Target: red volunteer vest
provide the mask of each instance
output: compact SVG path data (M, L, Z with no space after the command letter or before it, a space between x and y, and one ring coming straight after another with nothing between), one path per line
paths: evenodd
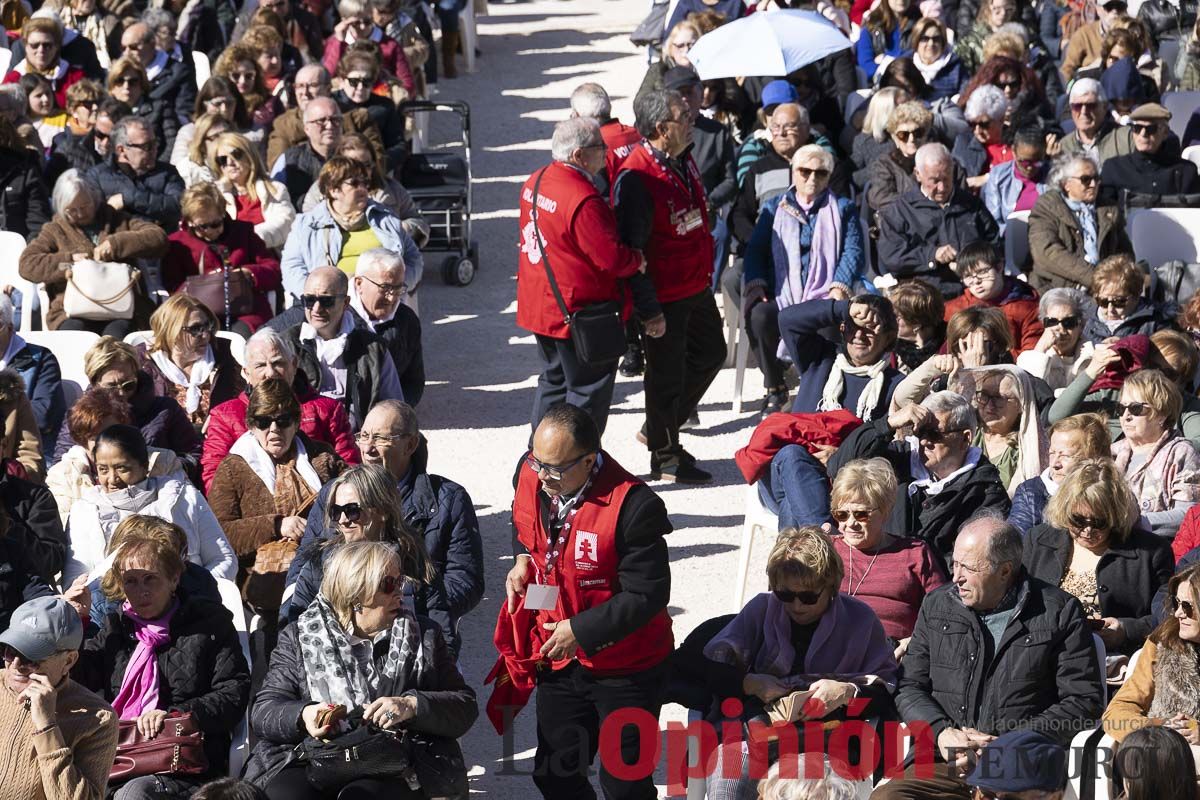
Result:
M557 283L569 310L574 312L590 304L624 297L623 315L627 319L632 309L630 294L610 272L603 271L591 262L577 245L571 226L579 207L586 201L599 198L604 213L613 214L595 187L582 172L562 163L555 162L546 168L538 189L538 228ZM517 279L517 326L534 333L561 339L570 337L561 311L552 292L535 235L531 212L539 170L526 181L521 191L519 222L521 234Z
M572 618L581 611L598 606L620 591L615 533L622 505L629 490L641 482L618 465L612 457L605 452L602 466L588 490L569 517L556 544L557 555L553 572L547 575L548 537L538 507L539 480L534 472L526 467L521 469L513 505L513 519L518 539L533 557L538 582L556 585L560 588L556 610L536 612L535 624L540 631L543 623ZM590 656L578 649L574 657L586 668L599 675L616 676L644 671L662 662L673 650L672 622L664 607L647 623L624 638L605 647ZM572 659L552 663L552 669L560 669L568 665Z
M633 151L640 142L642 137L635 128L626 125L615 119L600 127L600 132L606 147L606 172L611 181L619 172L625 160Z
M651 237L644 252L659 302L669 302L690 297L710 288L714 257L713 246L708 223L708 208L700 174L690 155L686 157L688 180L686 185L673 169L662 163L644 141L630 154L621 167L621 172L638 172L653 201L654 215Z

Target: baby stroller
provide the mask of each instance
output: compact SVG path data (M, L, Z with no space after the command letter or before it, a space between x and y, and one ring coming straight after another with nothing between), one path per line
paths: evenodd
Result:
M411 114L418 112L454 112L461 121L463 156L447 149L410 155L401 169L401 181L422 216L430 224L430 235L423 252L445 254L440 266L441 277L447 285L465 286L474 279L478 265L477 244L471 240L472 180L470 134L470 110L467 103L459 101L407 101L399 105L400 114Z

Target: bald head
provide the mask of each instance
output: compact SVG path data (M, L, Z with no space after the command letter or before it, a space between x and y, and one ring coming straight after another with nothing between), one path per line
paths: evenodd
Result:
M121 37L121 46L124 54L144 68L148 67L154 59L156 52L153 30L145 22L137 22L125 29Z
M310 144L315 151L324 158L331 156L338 145L342 134L342 117L341 112L335 101L328 97L316 97L309 101L303 112L304 130Z
M304 286L302 300L305 307L305 319L323 339L331 339L337 336L347 307L349 282L346 274L335 267L323 266L315 269L307 276Z
M990 511L983 511L963 525L955 541L953 551L952 579L965 606L981 612L992 610L1000 604L1020 573L1023 544L1020 532L1002 517Z
M810 129L808 112L796 103L781 103L773 112L768 122L768 130L771 135L771 144L776 153L789 161L799 148L808 143Z

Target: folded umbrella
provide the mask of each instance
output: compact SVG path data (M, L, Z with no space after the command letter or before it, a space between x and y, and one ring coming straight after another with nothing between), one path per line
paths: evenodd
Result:
M850 48L852 43L832 22L816 12L797 10L778 10L762 13L755 13L719 27L703 35L687 54L702 80L730 77L759 76L782 77L834 53Z

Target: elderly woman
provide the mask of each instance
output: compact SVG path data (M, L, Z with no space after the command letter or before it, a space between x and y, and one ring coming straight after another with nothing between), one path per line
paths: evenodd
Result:
M206 81L197 95L192 118L197 121L205 114L214 114L224 118L230 131L250 130L251 122L240 94L231 81L224 77L213 76ZM210 181L216 174L209 169L207 156L197 161L191 151L191 146L196 136L196 122L189 122L180 128L171 151L170 160L187 182L184 170L189 168L188 163L193 162L210 173Z
M1172 320L1159 308L1143 295L1145 274L1129 254L1108 257L1098 264L1092 275L1091 284L1091 294L1097 304L1097 318L1111 336L1120 338L1136 334L1148 335L1161 328L1171 327Z
M1111 460L1103 458L1078 462L1046 506L1046 522L1032 528L1025 539L1023 564L1030 575L1060 588L1078 598L1109 653L1131 654L1140 647L1153 627L1152 600L1159 587L1169 579L1175 565L1168 540L1134 528L1138 515L1134 496Z
M133 422L131 405L118 389L89 388L73 405L68 413L65 427L74 444L48 472L46 482L56 501L62 523L66 525L71 507L86 491L96 485L96 470L93 458L95 439L101 431L113 425L129 425ZM181 461L171 450L148 445L149 461L149 474L152 478L169 476L186 479Z
M401 44L390 37L374 23L367 0L341 0L336 4L340 20L335 27L333 35L327 38L321 59L321 63L331 75L336 74L338 66L344 55L358 39L373 40L379 47L383 68L401 84L410 97L414 94L415 84L412 70Z
M474 692L461 676L437 624L417 614L403 598L402 589L409 579L404 570L405 559L383 542L362 541L339 546L331 555L318 594L299 616L299 624L284 628L252 710L251 725L258 741L246 769L246 779L263 786L270 800L332 800L341 797L401 800L438 796L466 796L466 775L457 739L470 730L478 711ZM414 754L418 790L400 776L359 778L333 791L320 791L309 783L304 763L294 759L290 753L307 737L330 739L349 729L349 720L323 720L321 713L336 705L362 716L362 721L390 731L412 731L414 748L428 749L428 755ZM459 765L451 774L427 774L424 764ZM340 673L329 670L330 652L345 667Z
M154 337L148 347L140 345L144 360L142 367L149 376L157 394L174 398L185 411L198 431L203 429L210 409L234 397L243 390L245 383L241 368L232 355L228 340L213 336L220 325L213 312L198 300L186 294L174 294L151 315L150 326ZM223 214L223 203L217 207Z
M1013 159L1012 147L1003 141L1003 132L1008 103L1002 90L994 86L985 85L973 92L965 108L965 117L970 128L956 137L952 154L967 175L966 183L971 189L980 190L987 181L987 175L994 166Z
M839 589L843 594L860 599L873 609L894 646L897 660L903 657L925 595L947 581L937 557L927 543L919 539L894 535L883 530L895 505L897 482L895 473L885 458L851 461L839 470L833 482L831 500L831 515L840 533L831 540L846 570Z
M702 35L702 31L696 22L686 18L675 24L663 41L662 58L649 66L635 96L635 101L646 93L663 88L663 77L668 70L676 66L691 67L691 63L688 58L688 53Z
M322 166L317 183L325 200L312 210L297 217L282 253L283 285L295 297L302 296L304 282L311 268L327 265L336 266L351 276L355 274L358 255L376 247L382 247L402 255L405 263L405 281L411 295L419 284L423 270L423 259L415 243L405 230L401 219L389 208L369 198L370 172L364 164L346 157L334 155Z
M247 337L274 315L267 298L267 292L279 289L281 276L278 260L259 237L250 222L228 218L225 198L213 183L202 183L185 190L181 203L182 216L180 230L170 234L167 255L162 264L161 274L164 287L172 293L188 291L187 279L198 275L219 274L226 268L231 274L240 273L249 283L253 297L243 296L240 308L231 295L218 294L219 305L210 309L221 326ZM197 340L196 354L201 355ZM208 340L206 346L215 342Z
M11 68L4 78L3 83L8 84L17 83L22 75L29 73L38 73L49 79L53 87L57 106L62 109L67 107L66 91L71 85L86 77L82 68L72 65L62 58L63 30L55 20L45 17L30 17L21 28L21 38L24 43L26 57Z
M1047 468L1039 475L1026 480L1019 485L1014 495L1008 521L1025 534L1042 523L1046 504L1056 493L1068 474L1072 471L1077 463L1085 459L1108 459L1111 445L1106 422L1099 414L1078 414L1056 422L1048 430Z
M890 152L878 158L867 169L867 205L877 216L899 196L918 187L914 175L916 151L928 140L933 122L933 114L920 101L910 101L897 106L887 120L886 130L894 145Z
M211 599L191 595L180 586L185 566L179 551L167 537L159 535L128 536L113 560L111 571L123 605L98 621L99 633L85 643L72 676L112 705L120 720L136 721L138 730L145 738L165 733L168 713L191 713L203 736L208 769L197 775L151 775L108 784L116 800L190 797L200 785L227 773L231 732L245 714L250 695L250 674L230 611Z
M816 527L781 530L767 561L768 591L752 598L743 610L704 647L710 686L719 701L731 696L742 701L746 718L756 717L776 701L799 692L822 704L826 718L838 714L853 697L870 700L866 715L877 715L889 708L898 673L892 646L878 617L868 603L839 591L844 575L843 565L829 537ZM708 798L733 798L753 796L753 783L740 741L720 747L722 765L708 771ZM800 720L805 720L803 708L797 708ZM805 705L798 696L796 706Z
M278 251L284 244L297 214L285 185L271 179L263 162L258 147L236 131L219 136L210 151L208 161L210 171L219 177L217 185L224 199L228 217L238 221L251 224L254 232L266 247ZM263 287L255 287L265 294Z
M1187 511L1200 500L1200 455L1193 444L1177 432L1182 400L1178 387L1159 370L1145 369L1133 373L1125 381L1115 410L1124 436L1112 445L1112 456L1136 496L1142 518L1141 526L1169 539L1175 535Z
M1200 704L1195 689L1200 680L1200 600L1200 566L1194 565L1169 578L1167 585L1167 600L1170 616L1147 637L1134 670L1110 702L1101 720L1104 731L1120 743L1133 731L1149 726L1165 726L1177 730L1194 747L1200 744L1200 730L1194 723L1200 719Z
M780 343L779 310L809 300L825 299L846 300L861 288L865 263L861 229L854 201L834 195L828 186L834 163L833 156L818 145L807 145L798 149L791 159L792 185L788 191L764 203L744 258L743 310L755 342L767 392L762 412L763 416L782 410L788 396L781 359L786 352Z
M283 54L284 48L284 39L278 29L265 24L252 24L240 40L256 52L257 62L262 72L264 84L271 95L287 106L297 65L293 64L291 74L287 72Z
M208 492L208 500L240 560L242 582L251 605L259 614L277 616L282 597L284 573L259 577L251 574L258 549L278 540L294 555L305 529L308 512L320 488L346 468L344 463L327 444L308 439L299 430L301 407L291 387L280 378L270 378L257 384L250 394L245 417L248 430L238 438L218 468Z
M202 183L213 183L216 173L208 166L217 140L222 135L234 129L228 119L222 113L205 112L196 118L191 130L192 136L186 151L186 158L171 161L187 187Z
M910 38L910 46L913 51L913 62L930 88L930 94L925 98L932 102L952 97L960 93L969 80L970 70L948 44L947 28L939 19L924 17L913 25Z
M1033 262L1030 282L1041 291L1054 287L1086 288L1091 286L1093 270L1100 261L1111 256L1132 254L1133 248L1126 231L1124 216L1118 204L1099 203L1099 167L1091 157L1082 154L1064 156L1055 161L1048 179L1049 189L1040 195L1034 205L1029 218L1029 246Z
M961 370L955 377L959 393L971 399L982 424L974 442L997 470L1011 497L1019 485L1041 474L1046 464L1047 440L1039 418L1033 382L1024 371L1012 365L997 365Z
M107 88L110 96L127 104L134 115L146 119L154 131L161 153L171 153L180 125L179 118L174 109L166 101L151 94L151 83L143 66L131 56L125 56L113 63L107 78Z
M241 42L229 45L220 55L213 67L213 74L228 79L242 98L251 121L251 128L246 135L259 143L268 136L275 119L285 111L282 102L270 93L265 84L255 49Z
M1018 353L1016 364L1031 375L1044 381L1057 395L1074 380L1091 357L1095 346L1084 334L1094 314L1094 305L1090 297L1083 292L1072 288L1053 288L1041 295L1038 308L1043 330L1034 347Z
M108 206L99 186L73 168L63 173L56 183L52 199L56 214L20 254L19 269L22 278L43 285L51 302L43 312L46 327L51 330L88 330L120 339L133 330L146 327L152 308L138 285L133 318L128 320L95 321L66 318L64 310L64 296L67 284L66 272L73 262L85 259L130 263L143 258L160 258L167 249L167 234L161 227Z
M858 189L862 190L866 188L871 167L875 161L888 155L896 147L887 130L888 121L895 108L911 99L903 88L889 86L874 93L865 107L859 132L852 138L851 159L854 165L853 182Z
M99 433L94 440L93 457L96 473L96 485L84 491L72 506L67 522L68 556L63 571L63 585L70 585L81 575L89 573L103 561L107 544L119 522L131 514L147 514L175 523L186 533L188 541L188 560L202 565L216 577L234 580L237 568L236 556L205 498L189 482L171 476L149 477L149 451L139 431L131 426L112 425Z

